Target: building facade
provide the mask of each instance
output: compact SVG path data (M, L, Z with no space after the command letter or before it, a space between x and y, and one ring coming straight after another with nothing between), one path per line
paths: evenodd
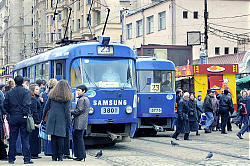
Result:
M171 45L187 45L187 32L196 31L201 32L201 42L204 42L204 35L203 37L204 29L204 0L172 0L174 1L167 0L158 3L154 3L137 11L130 11L128 15L125 18L123 24L123 35L124 43L135 49L140 47L142 45L154 44ZM249 49L249 36L250 18L246 14L250 13L250 1L236 0L235 1L229 0L213 0L208 2L208 55L209 57L227 54L234 54ZM200 55L200 49L204 49L204 45L202 44L193 46L193 59L199 59Z
M0 19L1 19L0 23L1 45L0 62L2 67L7 67L6 71L9 71L5 74L8 74L14 64L28 57L26 55L30 55L32 50L32 41L33 43L32 34L32 13L31 15L32 9L32 0L14 0L16 1L10 0L2 0L0 3Z

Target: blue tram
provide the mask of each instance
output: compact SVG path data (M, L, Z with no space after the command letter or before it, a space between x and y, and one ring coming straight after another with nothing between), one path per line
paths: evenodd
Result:
M136 131L136 123L137 125L136 111L137 102L136 89L135 57L132 49L126 46L109 42L109 37L100 37L100 41L73 44L51 50L20 62L15 65L13 70L14 76L18 74L30 78L31 82L34 82L38 79L44 79L48 81L50 78L65 79L70 83L74 96L72 103L72 109L76 106L77 99L76 92L76 88L78 85L85 84L89 89L87 93L90 100L91 106L89 113L89 123L86 135L86 144L90 145L95 144L114 144L118 142L129 141Z
M138 58L136 61L137 83L137 92L138 100L137 109L138 127L137 134L142 135L156 135L158 131L172 130L173 119L175 116L175 111L174 113L175 105L175 66L173 62L167 60L163 60L152 58L147 58Z

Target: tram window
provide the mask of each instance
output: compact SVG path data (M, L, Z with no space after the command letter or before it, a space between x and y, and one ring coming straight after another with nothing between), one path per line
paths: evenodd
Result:
M41 71L41 76L43 80L45 73L45 65L43 63L41 66L42 70Z
M43 76L44 74L44 79L47 81L49 81L49 62L47 62L43 65L44 69L44 73Z
M23 77L27 77L27 68L24 68L23 71Z
M135 70L134 63L132 60L124 59L115 59L95 58L91 59L93 58L86 59L88 58L83 58L81 59L77 59L72 63L71 68L70 78L71 86L75 87L83 83L87 86L89 87L96 88L135 88L136 84L135 79Z
M41 79L41 64L39 64L35 66L35 78L36 80Z
M30 69L30 82L33 83L34 81L34 66L31 66Z
M62 75L62 64L60 63L56 63L56 75Z
M30 66L27 70L27 77L30 78Z
M70 73L71 81L71 85L73 88L79 85L83 84L83 79L81 78L83 78L81 70L80 61L80 59L76 59L72 64Z
M157 93L162 92L173 92L174 90L175 83L174 79L175 79L174 75L174 71L154 71L148 70L150 71L138 71L137 78L138 76L138 91L141 92L153 92Z

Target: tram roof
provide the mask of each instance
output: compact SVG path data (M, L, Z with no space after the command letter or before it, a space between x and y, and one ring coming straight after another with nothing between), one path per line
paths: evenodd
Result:
M96 46L101 45L99 42L88 42L86 43L72 44L67 46L59 47L48 51L35 56L24 60L15 64L13 71L26 67L30 66L44 62L52 60L64 59L68 59L70 54L70 58L82 57L86 56L91 57L91 56L100 57L118 57L131 58L135 59L134 53L132 49L130 47L123 45L115 43L108 44L114 46L114 55L99 55L97 54L97 50ZM127 54L124 52L127 51Z
M168 60L152 58L138 58L136 61L136 70L175 70L175 66L173 62Z

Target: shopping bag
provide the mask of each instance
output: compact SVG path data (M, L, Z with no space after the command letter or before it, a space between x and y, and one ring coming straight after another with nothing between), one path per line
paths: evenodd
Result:
M3 125L4 135L4 139L9 139L10 130L9 125L9 124L6 117L5 116Z
M45 140L48 140L48 135L46 133L46 124L42 121L39 128L39 137Z
M35 125L34 120L32 116L33 115L28 115L27 120L27 132L31 133L34 129L35 131Z

